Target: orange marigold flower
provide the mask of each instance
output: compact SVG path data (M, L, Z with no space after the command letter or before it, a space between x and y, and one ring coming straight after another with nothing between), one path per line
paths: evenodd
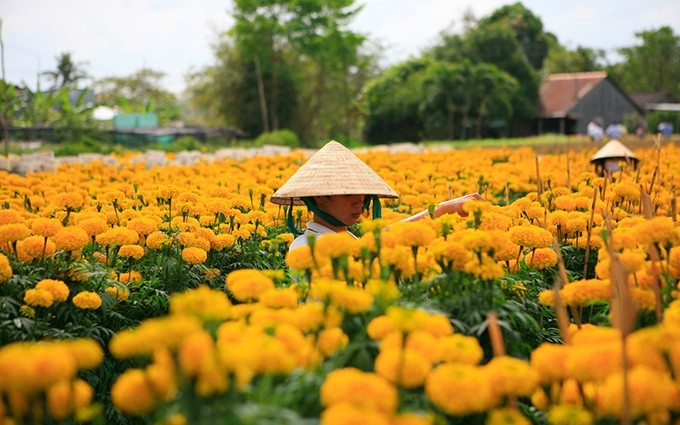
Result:
M58 193L49 201L58 208L72 210L76 210L82 208L84 204L83 196L79 193L75 192L68 192L64 193Z
M510 237L513 243L528 248L543 248L551 246L553 237L549 231L539 227L531 225L521 225L521 226L510 227Z
M57 232L63 228L63 224L60 220L53 218L47 218L39 217L32 221L31 226L31 230L33 234L45 237L49 237L54 236Z
M49 292L52 296L54 300L58 302L62 302L67 300L70 292L68 287L63 281L59 280L47 279L43 279L36 284L35 289L40 290L45 290Z
M22 261L29 262L36 258L48 257L52 255L56 252L56 245L53 241L42 236L33 235L17 242L17 255Z
M441 338L438 342L441 354L441 360L445 362L454 362L474 365L479 364L483 358L484 352L476 337L459 334L453 334Z
M137 232L140 235L148 235L158 230L158 224L155 220L150 217L138 217L134 218L127 222L126 227Z
M293 249L288 251L286 255L285 261L288 266L293 269L298 270L310 270L315 268L311 250L309 246L305 245Z
M233 246L236 240L234 236L230 234L218 234L210 241L211 249L218 251L220 251L226 248Z
M152 384L143 371L139 369L129 369L116 379L111 388L111 396L113 404L123 412L133 415L140 415L151 412L156 404L159 400L153 389Z
M165 201L170 200L178 196L180 192L180 190L177 186L173 185L167 185L159 188L156 192L156 197Z
M207 253L204 249L197 247L186 247L182 249L181 256L184 261L192 265L204 263L207 259Z
M340 327L332 327L323 330L318 334L317 345L319 349L324 356L329 356L347 346L349 342L349 337L344 333Z
M25 239L27 237L31 234L31 230L23 223L12 223L0 225L0 243L7 242L14 242Z
M4 254L0 253L0 283L10 279L13 275L13 271L10 264L8 258Z
M274 281L258 270L252 269L235 270L229 273L226 278L226 286L236 299L240 301L256 300L265 292L274 288Z
M348 403L355 406L370 410L386 413L394 413L398 404L398 396L396 388L380 375L361 371L361 370L349 367L335 370L328 374L320 389L321 401L324 406L332 406L343 403Z
M143 280L142 274L138 272L133 270L133 271L122 273L119 276L117 280L121 283L128 283L139 282Z
M432 370L425 381L425 392L431 401L445 412L451 415L458 416L485 411L496 404L497 398L493 391L482 367L458 363L445 363ZM452 394L457 395L452 398Z
M105 246L119 246L136 244L139 240L139 234L134 230L123 227L115 227L97 235L96 236L96 242Z
M0 209L0 225L11 224L18 224L23 222L24 220L18 211L13 209Z
M138 245L121 245L118 251L118 256L125 258L132 258L138 260L144 256L145 252L144 248Z
M25 294L23 300L27 305L32 306L50 307L53 303L54 299L52 295L49 291L41 289L28 289Z
M399 244L410 247L425 246L432 242L436 237L436 233L432 226L425 221L418 221L414 222L397 222L387 229L390 233L395 232Z
M74 227L65 227L57 232L51 239L53 240L56 246L57 250L72 251L77 251L82 249L89 243L90 239L86 232L82 229L78 227Z
M78 308L83 309L88 309L95 310L101 307L102 301L100 296L96 292L86 291L81 291L73 297L72 303Z
M106 293L113 298L120 301L126 300L129 298L130 290L125 287L114 286L110 286L105 289Z
M375 372L392 382L404 388L413 389L422 386L428 373L429 373L432 367L432 363L421 353L412 349L382 349L375 360Z
M539 270L546 269L544 268L555 266L558 260L557 253L553 249L549 248L536 248L529 256L529 266L534 269Z
M172 239L164 233L159 231L156 231L147 236L146 241L146 246L150 249L154 250L158 250L165 246L168 246L172 244Z
M314 248L315 250L315 254L322 257L339 258L353 254L356 239L346 232L341 232L337 233L328 234L316 240Z
M108 230L109 228L107 221L102 218L98 217L93 217L82 220L76 225L86 231L89 236L95 236Z

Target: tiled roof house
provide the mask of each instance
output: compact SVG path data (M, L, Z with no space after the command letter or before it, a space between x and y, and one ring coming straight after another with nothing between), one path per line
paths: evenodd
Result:
M626 115L631 114L644 115L644 111L625 93L613 82L609 79L606 72L592 72L552 74L545 80L540 89L540 96L538 116L538 133L586 134L588 123L593 120L598 120L603 127L615 122L623 122Z

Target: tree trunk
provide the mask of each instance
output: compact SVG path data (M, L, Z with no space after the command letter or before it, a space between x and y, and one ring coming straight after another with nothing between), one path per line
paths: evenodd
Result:
M259 58L257 55L254 60L255 67L256 71L258 90L260 106L262 119L263 129L265 133L269 132L269 121L266 100L265 91L262 74L260 66Z

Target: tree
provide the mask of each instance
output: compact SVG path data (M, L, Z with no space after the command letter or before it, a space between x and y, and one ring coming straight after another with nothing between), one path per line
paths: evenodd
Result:
M79 81L89 78L88 74L84 69L86 63L82 62L77 63L73 61L71 53L64 52L55 57L57 64L56 70L43 72L42 74L52 81L52 90L58 89L64 87L69 87L76 88Z
M177 98L174 94L162 88L161 81L165 77L165 73L147 68L142 68L130 76L118 77L108 77L98 80L93 84L97 104L104 104L111 107L118 107L121 111L130 113L153 112L157 114L160 122L166 122L178 119L180 114Z
M609 69L613 77L622 87L626 92L667 92L680 100L680 36L675 35L670 27L665 26L655 30L643 31L635 34L642 41L641 45L619 49L619 52L625 60Z
M237 58L240 70L247 71L247 75L240 79L242 88L250 93L244 84L249 83L254 87L259 108L260 129L257 133L277 130L283 128L294 128L300 134L302 142L309 145L339 128L347 128L354 110L351 100L361 89L353 85L356 76L364 74L355 71L363 64L358 53L365 37L347 30L347 25L360 8L354 6L355 0L339 0L331 2L323 0L294 1L288 0L236 0L233 15L236 24L230 29L227 50L236 50L223 57ZM222 66L234 68L232 64L222 62Z
M2 137L4 141L4 154L6 157L9 153L9 129L12 124L12 122L17 106L21 103L21 98L15 87L7 82L4 79L0 81L0 125L2 128Z
M584 47L579 45L573 49L560 45L556 37L550 34L550 45L543 69L545 74L585 72L601 70L605 69L607 64L606 57L606 52L602 49L596 49Z

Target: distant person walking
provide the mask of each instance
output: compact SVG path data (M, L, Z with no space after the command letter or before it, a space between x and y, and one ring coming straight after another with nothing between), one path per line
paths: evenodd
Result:
M667 121L663 121L659 123L658 128L659 131L664 138L666 138L670 137L673 132L673 124Z
M618 139L621 135L626 133L625 128L620 122L616 121L613 121L608 127L607 125L606 132L607 136L611 139Z
M599 124L599 123L594 120L588 124L587 129L587 133L591 140L591 141L596 142L602 139L604 135L604 132L602 128Z

